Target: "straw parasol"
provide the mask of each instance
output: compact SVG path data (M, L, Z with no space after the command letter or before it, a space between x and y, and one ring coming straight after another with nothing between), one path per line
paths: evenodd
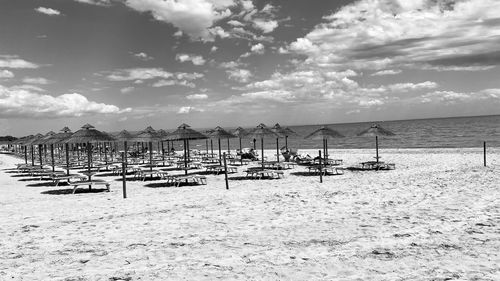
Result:
M256 139L260 139L261 141L261 150L262 154L261 156L262 166L264 169L264 138L268 137L279 138L280 136L274 132L265 125L262 123L255 128L250 131L246 134L246 137Z
M86 143L87 145L88 159L87 163L88 173L88 178L90 182L91 176L90 169L92 158L92 144L100 142L105 142L114 141L115 138L106 133L96 130L91 124L85 124L81 129L77 131L69 138L64 143ZM91 188L90 184L88 188Z
M218 139L219 155L219 164L222 164L221 151L221 139L227 139L228 141L228 151L229 149L229 140L230 138L234 138L238 137L234 135L223 129L222 127L218 126L216 128L212 130L212 132L207 136L211 138L216 138Z
M159 136L157 132L150 126L148 126L148 127L132 138L130 141L135 142L139 142L148 143L149 156L150 164L150 171L152 171L153 163L152 158L153 154L152 143L154 142L161 141L161 136Z
M60 133L54 134L50 137L45 140L43 144L52 146L51 147L52 159L53 163L53 148L54 144L60 144L71 137L72 133L70 129L67 127L65 127L60 130ZM68 143L63 143L65 144L66 158L66 170L68 176L69 174L69 147ZM54 171L54 167L53 165L53 169Z
M27 146L28 144L31 148L32 161L32 165L34 165L34 150L33 146L36 144L38 144L39 140L45 137L43 134L39 133L38 133L27 141L26 144ZM39 153L40 167L43 167L42 154L42 153L39 145L38 150L39 148Z
M189 145L189 140L207 139L206 138L208 137L203 134L195 130L190 128L190 126L184 123L183 123L174 131L168 134L164 139L169 141L182 140L184 144L184 163L185 173L187 176L187 168Z
M276 123L272 128L271 130L277 134L278 136L280 136L276 138L277 154L277 160L279 163L279 153L280 155L279 146L279 137L280 137L284 137L287 138L288 131L284 129L284 128L279 125L279 123Z
M388 130L383 128L379 125L374 123L371 127L357 134L357 136L367 137L371 137L375 136L376 144L376 160L377 164L379 162L378 143L378 137L381 136L394 136L396 135L392 132Z
M328 160L328 140L331 139L339 138L343 138L345 136L338 132L325 126L323 126L306 136L305 139L309 139L322 140L323 142L323 146L324 158Z

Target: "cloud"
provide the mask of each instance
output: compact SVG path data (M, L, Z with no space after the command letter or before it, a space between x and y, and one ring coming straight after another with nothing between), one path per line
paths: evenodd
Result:
M111 81L122 81L145 80L157 78L169 78L173 76L173 73L166 71L161 68L133 68L131 69L124 69L111 72L106 78Z
M22 69L34 69L39 68L39 65L19 58L18 56L2 55L0 55L0 68Z
M203 100L208 99L208 95L206 94L192 94L185 97L189 100Z
M252 54L264 54L265 50L265 48L263 44L261 43L259 43L252 46L251 47L250 52L247 52L241 55L240 57L244 57L242 58L248 57Z
M378 71L370 75L373 76L379 76L392 75L396 75L402 72L402 70L396 69L398 70L394 70L390 69L391 70L384 70Z
M22 81L24 82L22 83L33 84L46 85L52 83L52 81L46 79L41 77L25 77Z
M399 83L390 85L386 87L388 89L395 92L400 92L413 91L425 89L432 89L437 87L438 85L437 83L429 81L425 81L427 82L417 83Z
M291 92L284 90L271 90L269 91L264 91L245 93L240 96L247 98L254 100L254 99L263 100L271 100L281 102L288 102L295 97L293 95Z
M148 61L153 59L154 58L150 56L143 52L138 52L140 53L132 53L135 58L145 61Z
M120 91L122 94L126 94L131 92L136 89L133 87L123 87L125 88L121 88Z
M111 0L76 0L74 1L87 4L103 6L107 6L111 4Z
M226 23L228 24L235 27L241 27L245 25L245 24L242 23L236 20L231 20Z
M0 79L13 78L15 76L11 71L7 70L0 70Z
M464 0L460 1L430 0L409 1L405 0L388 1L382 0L362 0L343 7L324 18L325 22L318 25L305 36L290 44L289 49L306 56L309 64L339 68L347 66L354 69L381 70L385 68L416 67L424 65L453 69L453 67L486 67L500 63L500 22L497 17L500 10L500 2L493 0Z
M264 34L269 33L273 31L278 27L278 22L275 20L269 20L259 19L255 19L253 22L253 26L258 29L260 29Z
M116 105L109 105L88 100L85 96L77 93L68 94L64 94L57 96L53 96L30 91L26 89L14 88L8 88L0 85L0 118L47 118L70 117L78 117L86 115L99 114L115 114L132 111L130 108L120 110Z
M181 62L191 61L194 65L204 65L206 61L205 60L202 56L190 54L177 54L175 59Z
M229 78L240 82L244 83L248 82L251 77L253 76L251 72L249 70L243 69L228 69L230 70L226 70L226 72L229 76Z
M219 49L218 48L217 46L212 46L212 48L210 50L211 53L215 52Z
M146 0L128 0L124 3L129 7L140 12L150 13L156 20L170 23L184 32L194 39L199 39L210 40L211 36L209 29L217 21L231 15L231 12L228 8L235 5L234 1L185 0L181 1L167 0L168 1Z
M187 114L197 112L202 112L205 110L190 106L182 106L184 107L180 107L177 112L179 114Z
M488 104L500 104L500 89L486 89L475 92L469 92L469 93L450 91L436 91L422 95L419 100L423 103L442 103L446 104L467 103L482 101L487 101Z
M50 8L43 7L39 7L34 10L37 11L37 12L51 16L56 16L61 14L60 11Z
M177 85L178 86L183 86L191 88L195 88L196 86L194 83L183 80L180 81L176 80L160 80L158 81L151 86L156 87L161 87Z

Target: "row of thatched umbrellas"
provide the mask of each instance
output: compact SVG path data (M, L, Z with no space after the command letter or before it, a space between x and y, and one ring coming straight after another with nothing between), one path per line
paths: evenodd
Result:
M260 157L264 166L264 138L276 138L277 159L279 163L279 138L285 138L285 146L288 150L288 137L297 134L289 128L284 128L277 124L273 127L269 128L263 124L260 124L255 128L248 132L239 126L232 134L220 127L207 131L206 135L191 128L186 124L180 125L175 131L168 133L163 130L156 131L151 127L147 127L146 129L135 135L124 130L115 136L96 130L93 126L86 124L79 130L73 133L66 127L62 129L60 133L49 132L45 135L40 134L33 136L24 137L12 142L12 144L24 146L25 159L27 163L27 147L31 146L31 157L33 165L34 163L34 154L33 145L39 145L40 163L42 165L41 145L50 146L53 170L54 168L54 145L59 145L64 144L66 153L67 171L69 175L69 144L80 144L85 143L87 150L87 164L89 179L91 174L92 145L97 143L116 142L123 142L124 146L124 155L122 160L127 164L127 142L144 143L149 143L150 168L152 171L152 146L153 142L161 142L162 146L162 153L164 158L163 141L183 141L184 155L184 165L186 169L189 159L189 140L212 139L218 139L219 153L219 162L221 159L221 139L228 139L228 143L230 138L239 138L240 152L241 150L241 138L249 138L255 140L260 139L261 143L262 157ZM305 137L308 139L317 139L323 141L323 152L326 159L328 156L328 140L345 137L343 135L334 130L323 126ZM378 151L378 136L386 136L395 135L391 132L384 129L377 125L373 126L358 134L358 136L375 136L376 142L376 159L379 160Z

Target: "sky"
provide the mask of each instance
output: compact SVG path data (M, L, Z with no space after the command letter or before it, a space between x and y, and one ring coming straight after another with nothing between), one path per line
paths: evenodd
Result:
M253 127L260 123L290 125L339 123L367 121L500 114L500 0L272 0L1 0L0 5L0 135L24 135L57 131L68 125L74 132L87 122L104 131L141 130L150 125L157 129L172 129L185 122L195 128L232 127Z

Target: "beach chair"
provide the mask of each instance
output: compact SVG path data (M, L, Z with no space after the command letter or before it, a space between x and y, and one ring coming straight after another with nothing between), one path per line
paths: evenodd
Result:
M92 187L90 186L101 185L105 185L108 193L110 190L110 183L106 181L102 180L89 180L91 181L85 180L79 180L81 181L70 182L70 185L74 187L73 188L72 194L74 194L75 193L77 188L81 186L89 186L90 189Z

